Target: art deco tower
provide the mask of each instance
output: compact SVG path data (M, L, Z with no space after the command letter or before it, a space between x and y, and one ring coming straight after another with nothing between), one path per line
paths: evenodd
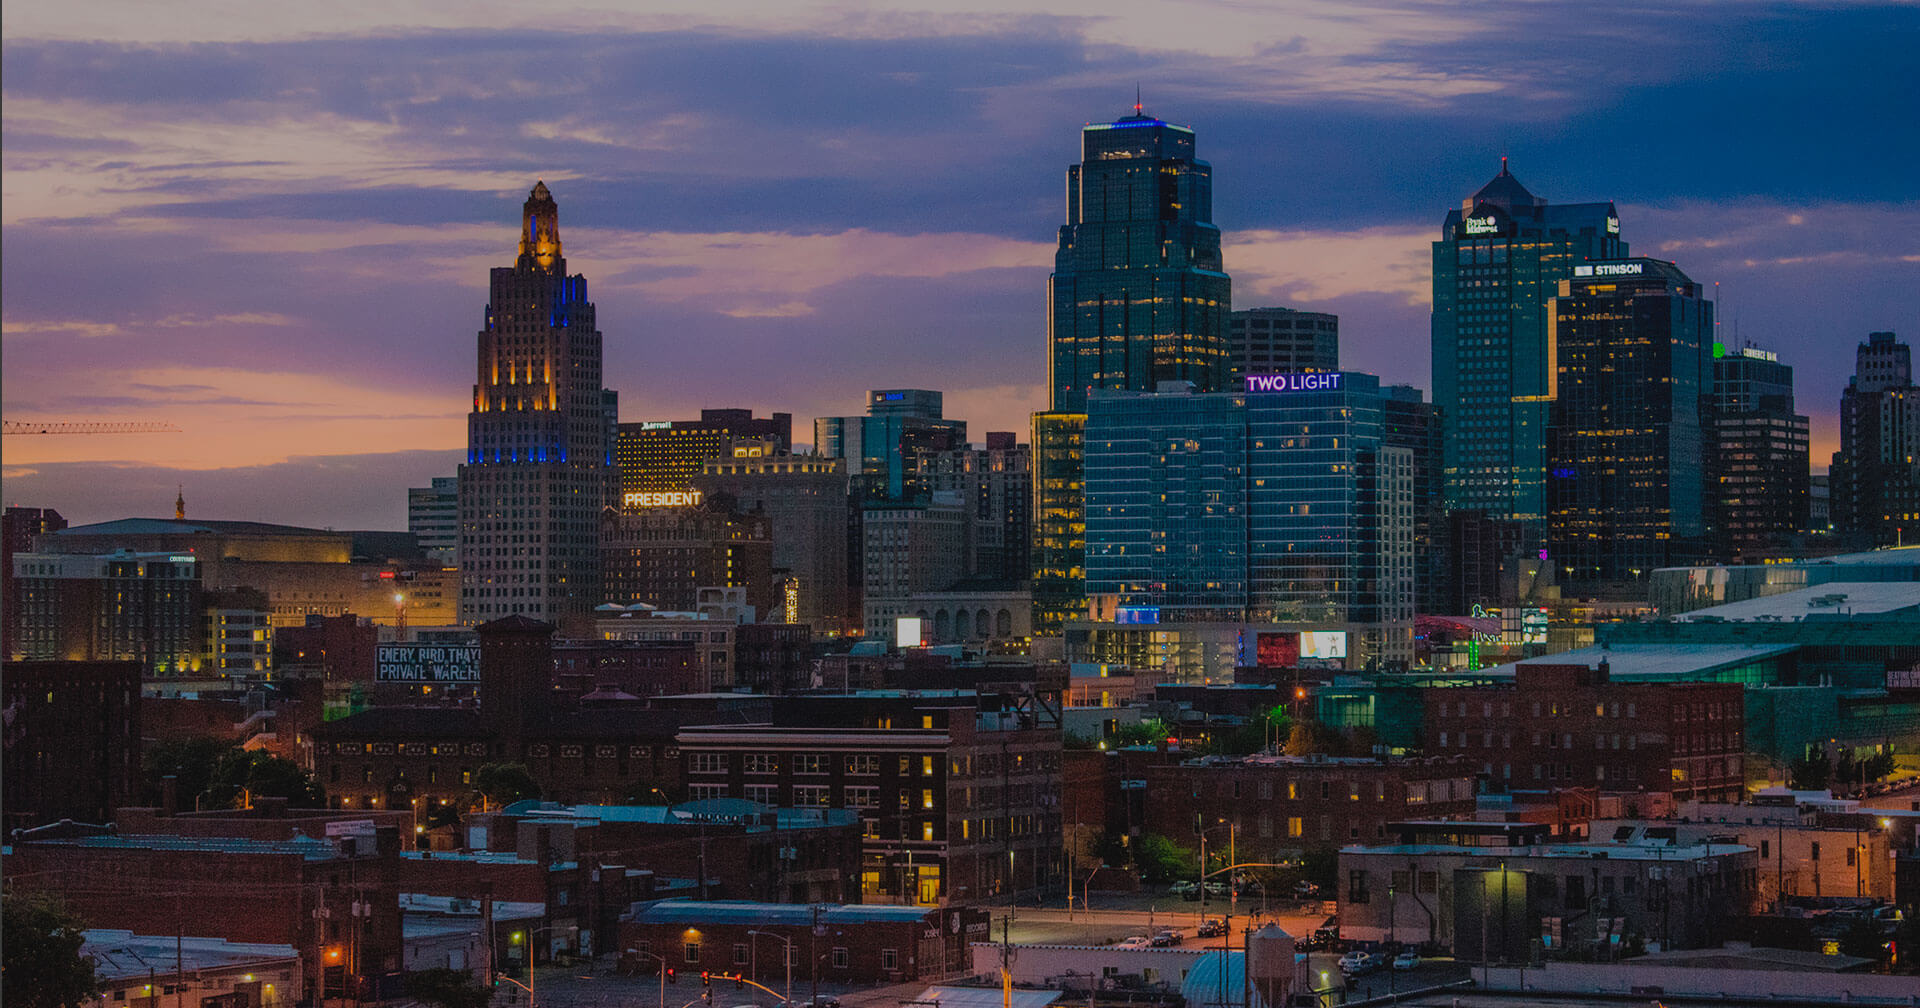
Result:
M492 268L484 328L478 334L478 374L469 421L469 457L459 473L461 621L470 625L516 614L549 622L591 610L598 602L598 528L610 481L609 397L602 387L602 341L583 275L567 275L559 236L557 207L544 183L537 183L524 205L518 258L513 266Z
M1083 127L1081 163L1068 167L1066 216L1050 281L1050 412L1034 415L1035 628L1040 634L1057 633L1064 621L1084 612L1084 520L1081 493L1081 439L1089 390L1153 391L1160 382L1186 381L1200 392L1222 391L1227 386L1230 279L1223 270L1220 231L1211 219L1211 168L1196 158L1193 130L1141 114L1137 103L1134 115Z

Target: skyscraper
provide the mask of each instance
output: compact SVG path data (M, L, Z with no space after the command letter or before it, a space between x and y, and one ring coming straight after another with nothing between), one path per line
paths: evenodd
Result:
M1554 390L1554 355L1546 304L1578 263L1627 256L1616 211L1611 203L1552 205L1530 193L1508 170L1503 158L1499 174L1445 217L1440 240L1433 243L1432 369L1435 401L1443 416L1446 505L1451 510L1479 510L1491 519L1515 519L1538 530L1546 518L1547 427Z
M608 501L611 466L609 394L602 386L602 343L584 276L566 274L555 203L544 183L537 183L524 205L516 264L492 269L484 327L478 334L478 375L469 422L469 457L458 473L460 516L461 622L473 624L515 615L546 621L590 611L599 601L599 515Z
M409 530L415 537L420 547L434 561L447 565L456 564L460 528L457 477L433 477L429 487L408 488L408 514Z
M824 417L815 419L815 449L821 456L844 459L854 495L862 500L896 502L925 499L926 489L919 480L917 459L924 452L943 452L966 446L966 422L943 417L943 393L924 389L869 390L866 416Z
M1068 167L1066 216L1050 281L1049 359L1050 410L1034 416L1036 550L1034 588L1036 633L1057 633L1065 620L1083 611L1084 520L1079 496L1080 434L1091 389L1151 391L1161 382L1184 381L1201 393L1225 389L1228 377L1227 314L1230 308L1230 281L1222 266L1220 232L1211 219L1211 168L1195 157L1194 131L1142 114L1137 104L1133 114L1110 123L1088 124L1082 131L1082 162Z
M1789 548L1809 531L1809 418L1795 412L1792 367L1779 361L1775 353L1751 347L1725 349L1715 344L1708 465L1710 521L1713 540L1728 561L1780 552Z
M1236 310L1230 313L1229 346L1229 372L1234 379L1247 374L1339 371L1338 316L1330 314L1275 307Z
M686 491L702 471L707 460L735 457L754 458L791 453L791 413L775 413L769 418L754 418L751 409L702 409L698 420L656 421L616 424L614 458L618 473L620 497L638 493L670 493Z
M1913 381L1910 348L1890 332L1875 332L1857 348L1856 371L1841 399L1841 447L1833 456L1830 474L1831 512L1836 533L1863 544L1880 545L1910 544L1920 540L1920 389Z
M1644 599L1646 580L1657 567L1697 562L1705 548L1707 497L1703 473L1706 456L1705 410L1711 386L1712 302L1703 298L1701 288L1673 264L1650 258L1577 265L1550 303L1557 384L1549 441L1549 561L1562 582L1586 593Z

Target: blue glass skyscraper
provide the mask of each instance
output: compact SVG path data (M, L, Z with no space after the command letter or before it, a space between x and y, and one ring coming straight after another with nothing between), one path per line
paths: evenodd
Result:
M1205 393L1226 388L1228 372L1227 316L1230 309L1230 281L1222 266L1220 232L1211 220L1211 168L1196 158L1193 130L1142 114L1136 104L1134 115L1082 129L1082 162L1068 168L1066 213L1050 283L1049 354L1050 410L1034 416L1035 486L1035 628L1038 633L1057 632L1064 621L1084 613L1083 565L1084 545L1079 436L1090 392L1100 389L1150 391L1161 382L1182 381Z

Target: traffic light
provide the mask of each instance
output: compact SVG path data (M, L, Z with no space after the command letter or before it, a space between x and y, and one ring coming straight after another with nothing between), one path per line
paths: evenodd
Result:
M701 971L701 980L704 988L711 989L711 974L707 971Z
M745 985L743 975L739 974L735 974L733 977L735 984L736 990L743 990Z
M676 971L673 967L668 967L665 972L665 978L668 983L672 984L677 983Z

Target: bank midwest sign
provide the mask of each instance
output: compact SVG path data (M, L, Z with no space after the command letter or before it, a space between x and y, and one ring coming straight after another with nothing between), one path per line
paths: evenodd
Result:
M1297 373L1246 375L1244 379L1246 392L1255 393L1337 390L1341 388L1343 375L1337 372L1318 372L1314 373Z

